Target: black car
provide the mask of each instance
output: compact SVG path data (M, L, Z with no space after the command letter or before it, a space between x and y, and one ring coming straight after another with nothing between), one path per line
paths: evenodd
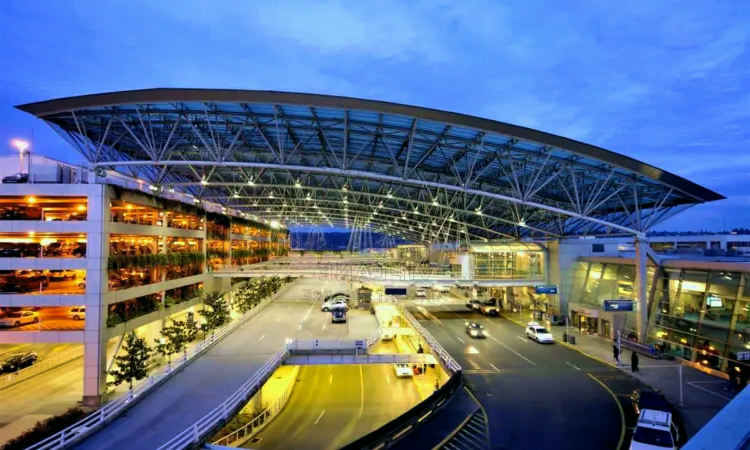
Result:
M75 257L82 258L86 256L87 247L86 243L78 243L74 249L73 248L72 255Z
M38 357L37 353L33 352L27 352L23 353L11 355L4 360L0 365L0 372L5 373L11 373L33 365L37 361Z
M17 173L12 175L4 177L2 180L2 184L13 184L28 183L28 173Z
M643 409L662 411L672 413L673 409L670 403L666 399L663 393L657 390L643 389L637 389L632 392L631 397L633 408L637 416Z

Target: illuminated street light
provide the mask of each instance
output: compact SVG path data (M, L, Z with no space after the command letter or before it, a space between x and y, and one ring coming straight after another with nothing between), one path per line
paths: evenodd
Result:
M13 139L10 144L13 147L19 151L20 171L23 174L23 156L24 154L30 146L30 144L28 141L21 139Z

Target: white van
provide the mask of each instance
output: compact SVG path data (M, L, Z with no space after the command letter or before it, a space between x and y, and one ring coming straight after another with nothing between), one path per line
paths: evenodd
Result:
M86 308L84 307L75 307L71 308L67 316L69 318L77 321L78 320L85 320L86 314Z

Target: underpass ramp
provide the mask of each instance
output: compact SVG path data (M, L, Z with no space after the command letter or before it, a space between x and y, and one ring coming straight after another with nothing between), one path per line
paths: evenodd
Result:
M488 428L483 412L480 409L470 416L468 421L461 427L459 431L439 448L449 450L485 450L489 448L487 440Z

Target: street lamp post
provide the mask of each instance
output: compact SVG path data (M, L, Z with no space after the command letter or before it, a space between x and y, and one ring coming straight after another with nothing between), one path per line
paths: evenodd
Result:
M28 141L21 139L13 139L11 142L11 146L15 148L19 151L20 173L24 173L23 166L23 156L26 151L30 146L30 144Z

